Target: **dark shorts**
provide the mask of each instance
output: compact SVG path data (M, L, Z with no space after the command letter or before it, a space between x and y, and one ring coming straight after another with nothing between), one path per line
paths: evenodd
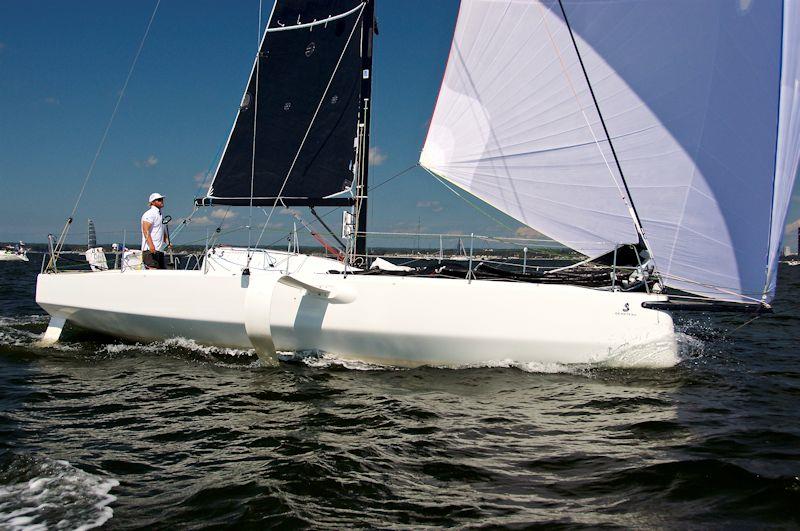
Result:
M143 251L143 262L145 266L149 269L166 269L165 255L162 251L157 251L154 253L150 251Z

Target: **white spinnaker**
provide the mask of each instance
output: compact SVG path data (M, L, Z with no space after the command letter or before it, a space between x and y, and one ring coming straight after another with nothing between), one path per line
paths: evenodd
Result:
M777 253L800 145L789 133L796 125L797 106L792 97L781 109L781 143L777 142L782 49L785 63L797 57L798 39L782 38L783 4L772 0L669 0L564 0L564 6L658 268L670 286L717 299L736 301L762 300L767 282L768 259ZM557 0L463 0L444 79L420 161L425 167L545 234L585 254L592 255L638 239L619 190L620 179ZM783 70L784 101L789 76L797 79L796 68ZM798 16L785 16L790 36ZM779 153L776 179L776 144L784 147Z
M800 160L800 94L800 5L795 0L785 1L783 28L783 50L781 80L780 111L776 160L776 171L769 258L768 299L773 298L775 291L779 253L790 199Z

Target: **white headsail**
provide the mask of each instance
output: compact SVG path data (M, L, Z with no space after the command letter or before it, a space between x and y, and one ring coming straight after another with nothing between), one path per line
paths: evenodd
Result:
M659 272L669 286L716 299L743 302L772 300L779 247L800 151L800 69L800 10L795 2L774 0L669 0L470 0L462 0L448 64L421 159L423 166L563 244L591 256L638 240L623 187L627 183ZM611 139L610 145L601 120L601 113Z

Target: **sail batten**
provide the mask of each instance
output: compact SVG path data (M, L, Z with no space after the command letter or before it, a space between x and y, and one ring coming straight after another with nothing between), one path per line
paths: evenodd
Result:
M635 206L658 269L668 286L706 297L735 302L769 301L774 293L774 273L791 190L800 157L800 100L798 56L800 16L795 2L741 2L737 0L648 2L629 0L462 0L447 68L420 160L421 165L551 238L589 256L638 240L617 185L627 184L627 196ZM583 241L601 242L588 247Z

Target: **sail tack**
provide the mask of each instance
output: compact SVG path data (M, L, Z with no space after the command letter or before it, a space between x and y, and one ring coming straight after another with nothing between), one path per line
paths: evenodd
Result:
M462 0L446 72L421 157L422 165L533 228L590 257L637 240L621 182L627 182L659 271L668 286L715 299L743 302L771 300L780 241L800 152L798 73L800 16L794 2L747 0L672 0L668 2L629 0ZM623 176L617 168L610 148L613 143ZM598 108L607 124L608 138L601 125ZM589 91L590 83L598 100L596 106ZM583 61L589 81L584 77L579 59Z
M360 39L363 5L362 0L277 0L265 33L235 122L206 198L198 203L222 205L249 205L273 205L279 195L284 205L345 205L352 201L351 197L328 197L347 190L353 182L354 149L357 126L361 77Z

